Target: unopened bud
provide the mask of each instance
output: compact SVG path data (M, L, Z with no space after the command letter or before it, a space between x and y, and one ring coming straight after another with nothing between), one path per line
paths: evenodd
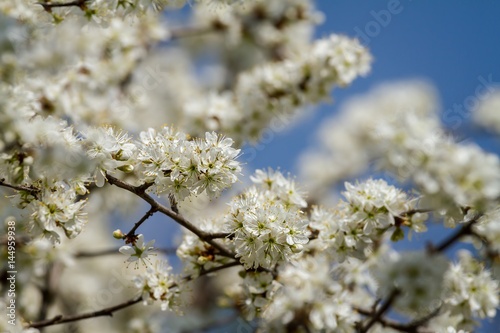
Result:
M293 253L298 253L302 251L303 250L303 246L300 244L295 244L291 246L291 249Z
M134 167L132 165L126 164L125 165L119 166L117 169L123 172L128 173L132 172L134 169Z
M209 261L208 258L207 258L203 256L199 256L197 260L197 263L201 265L202 265L208 262Z
M120 229L116 229L118 230L113 231L113 237L116 239L123 239L124 235L122 231Z

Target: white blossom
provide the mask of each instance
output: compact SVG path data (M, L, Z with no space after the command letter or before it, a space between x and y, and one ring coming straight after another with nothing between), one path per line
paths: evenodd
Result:
M125 245L119 248L119 252L130 257L126 260L129 262L135 262L139 260L145 265L147 260L149 263L149 257L154 250L153 246L156 240L152 240L144 244L144 236L141 234L139 234L132 243L132 245Z
M444 286L445 290L444 300L446 305L450 306L451 311L459 314L463 316L465 320L474 317L495 317L496 310L499 305L499 290L498 281L493 279L490 272L484 268L484 265L476 260L467 251L462 251L460 257L460 261L452 265L446 273Z
M178 279L171 273L171 268L166 261L156 261L152 267L148 267L146 274L138 275L134 280L135 285L142 293L142 298L145 305L151 304L155 301L161 302L161 309L164 310L179 311L180 301L179 296L181 292Z
M252 179L259 187L252 187L231 202L229 212L225 217L227 231L234 235L236 255L246 268L256 268L260 267L271 268L280 263L284 263L292 258L295 252L299 252L308 241L307 228L308 223L300 210L305 204L304 199L293 189L293 180L287 179L279 172L268 169L267 173L259 170Z
M239 162L235 160L239 156L240 150L232 148L233 140L220 136L215 133L205 133L205 139L189 140L186 136L165 126L160 133L150 128L147 132L141 132L140 139L138 143L137 169L145 176L146 181L150 181L155 184L151 189L158 194L165 193L172 193L180 201L192 194L198 194L205 192L211 197L215 197L223 190L236 182L237 176L241 169Z

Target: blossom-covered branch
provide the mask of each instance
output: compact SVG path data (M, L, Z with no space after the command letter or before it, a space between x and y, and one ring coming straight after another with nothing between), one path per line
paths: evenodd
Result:
M109 255L116 255L120 253L118 248L113 248L104 250L96 251L82 251L78 252L74 255L76 259L77 258L92 258L104 256ZM154 252L158 252L167 255L174 255L177 249L175 248L154 248Z
M437 95L429 84L415 81L384 85L352 99L320 130L319 143L302 157L298 179L280 169L247 170L259 150L302 115L369 73L373 57L365 44L355 38L334 32L317 39L314 30L324 17L312 0L174 0L87 1L83 0L0 1L0 186L7 195L0 202L2 260L1 276L8 276L8 291L0 299L0 307L9 309L9 323L0 322L0 329L38 333L38 328L73 322L79 330L136 333L161 331L166 319L159 311L173 311L169 324L189 329L178 322L184 312L206 313L215 318L232 312L260 332L472 333L480 320L495 317L500 304L499 260L500 246L500 157L471 142L450 137L448 127L443 125ZM495 131L500 127L499 94L487 87L490 94L476 104L475 121ZM402 251L391 245L428 231L431 225L450 228L449 236L418 251ZM159 213L180 226L181 236L158 224L151 235L144 224ZM114 218L138 216L129 227ZM453 251L464 238L476 246ZM212 322L197 316L197 327L210 327ZM170 265L168 256L175 253L183 265ZM85 319L114 315L104 323ZM155 248L155 244L178 244L175 248ZM186 23L176 27L178 12ZM392 320L393 312L406 320ZM52 313L70 313L49 319ZM208 274L217 278L197 279ZM124 242L117 250L116 239ZM185 11L175 11L189 3Z
M218 250L223 255L233 258L234 254L221 245L214 241L210 233L207 233L197 227L187 220L181 215L176 213L170 209L159 203L146 193L144 187L139 186L137 187L132 186L108 174L106 177L109 183L116 186L124 189L135 194L151 205L152 209L160 212L171 218L179 224L199 237L203 241L205 241Z

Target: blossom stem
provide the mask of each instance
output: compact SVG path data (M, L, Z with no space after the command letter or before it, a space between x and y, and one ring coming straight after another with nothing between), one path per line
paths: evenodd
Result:
M134 237L135 235L135 231L149 218L158 210L155 207L151 206L151 208L146 213L139 221L135 223L132 229L125 235L124 239L127 240L128 240Z

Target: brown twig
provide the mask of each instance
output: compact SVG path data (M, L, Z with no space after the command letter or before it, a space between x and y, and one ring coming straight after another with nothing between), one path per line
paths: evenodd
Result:
M216 31L215 30L215 29L209 26L201 26L197 27L196 26L192 27L179 27L171 30L169 40L176 40L184 38L201 36L202 35Z
M5 179L0 179L0 186L6 187L17 191L23 191L28 192L34 195L38 193L39 191L39 190L33 187L28 187L16 185L13 185L5 182Z
M384 315L390 308L398 295L400 294L398 290L394 289L391 293L387 299L375 313L372 313L372 315L370 319L367 324L359 329L359 333L364 333L368 332L371 327L377 322L380 322Z
M158 202L148 194L146 193L146 189L152 185L148 183L137 187L135 187L108 174L106 176L109 183L123 189L135 194L151 205L151 208L156 210L171 218L182 226L195 234L203 241L211 245L218 250L219 250L220 254L234 259L236 255L222 245L214 241L211 233L208 233L200 229L182 216Z
M234 234L230 233L221 232L217 233L211 233L207 235L207 239L216 239L229 238Z
M410 333L435 333L432 331L422 331L422 325L428 322L432 318L439 314L440 309L437 309L430 314L424 317L408 323L401 323L397 321L381 317L377 321L384 327L390 328L401 332ZM369 317L374 316L374 312L359 308L354 309L361 314Z
M136 297L132 299L120 304L97 311L76 315L70 316L66 316L60 315L56 316L51 319L36 322L30 324L29 327L36 328L40 328L60 324L71 322L78 321L90 318L105 316L112 316L114 312L128 307L135 304L139 303L142 299L142 297Z
M124 239L128 241L129 240L135 236L135 231L149 218L158 210L155 207L151 206L151 207L139 221L135 223L133 227L124 237Z
M102 309L97 311L76 315L68 316L58 315L50 319L36 322L28 324L28 327L36 328L40 328L49 326L78 321L86 319L104 316L112 316L114 312L118 311L122 309L126 308L138 303L142 300L142 296L137 296L129 300L114 306ZM239 265L241 264L237 261L229 263L219 266L200 272L199 276L206 275L227 268ZM183 280L188 281L192 280L196 277L190 275L183 278ZM169 288L177 287L176 283Z
M91 252L84 251L76 253L74 256L76 258L92 258L102 256L110 255L121 254L116 247L111 249L107 249L99 251ZM154 251L160 252L169 255L175 254L176 252L176 248L154 248Z
M228 263L205 270L201 270L199 276L207 275L208 274L219 271L224 269L241 265L242 264L238 261L233 261ZM194 279L195 278L193 275L189 275L182 278L186 281L190 281Z
M453 234L438 245L434 246L431 245L429 249L431 253L440 253L445 251L449 247L463 237L472 234L472 228L474 224L478 221L482 214L478 214L471 219L464 223L466 224Z
M48 2L38 2L37 4L43 6L44 10L50 13L52 9L52 8L71 7L77 7L83 10L86 8L86 3L90 0L73 0L75 1L65 2L54 2L56 3Z

